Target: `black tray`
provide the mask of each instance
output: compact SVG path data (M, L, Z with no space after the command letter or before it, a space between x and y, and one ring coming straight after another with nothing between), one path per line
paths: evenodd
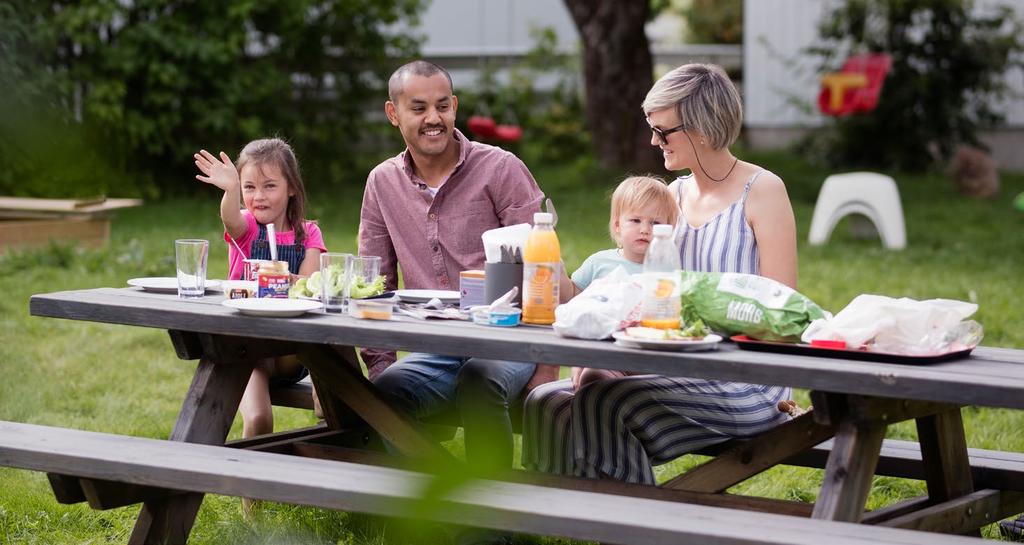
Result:
M766 352L840 358L844 359L917 365L934 363L964 358L971 353L974 347L935 355L918 356L853 349L843 349L814 346L808 344L776 342L751 339L744 335L737 335L730 338L741 349Z

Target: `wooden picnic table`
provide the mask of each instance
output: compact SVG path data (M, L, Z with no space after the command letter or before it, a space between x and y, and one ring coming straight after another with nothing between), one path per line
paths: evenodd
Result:
M560 338L546 327L493 328L462 322L398 319L381 323L316 312L293 318L250 317L223 306L220 293L189 301L132 288L104 288L35 295L30 300L31 315L166 329L180 358L200 360L170 440L223 446L255 358L299 352L312 375L324 407L326 425L234 442L235 447L371 464L379 463L379 456L350 448L367 440L352 424L362 421L412 459L443 460L448 454L427 431L391 406L358 369L354 345L555 364L572 364L671 375L810 388L815 409L752 440L727 444L715 458L658 487L533 475L529 483L623 498L641 496L654 499L799 516L815 519L978 535L977 528L1024 509L1024 455L968 451L959 407L973 405L1024 409L1024 351L979 347L965 359L919 366L745 351L727 342L711 352L655 352L626 348L607 342ZM202 499L202 493L169 493L163 480L93 472L85 465L62 473L41 462L20 465L48 472L59 501L83 501L102 508L145 502L129 543L185 542ZM915 418L920 442L919 464L905 473L926 480L929 495L865 514L865 503L876 468L908 467L894 451L882 442L888 425ZM727 495L726 489L777 464L813 459L827 459L822 488L814 504ZM644 541L643 532L594 534L568 527L575 514L518 530L610 541L625 534L638 542L663 542L664 535ZM681 537L699 535L685 516L667 523ZM227 486L226 490L258 498L263 489L254 484L247 490ZM864 534L864 542L888 542L890 535ZM226 488L181 485L181 490L221 491ZM337 502L308 500L296 502L336 507ZM850 529L838 532L853 541L860 534ZM827 526L806 526L804 530L828 532ZM900 534L890 542L918 542ZM750 542L774 542L766 537L752 536ZM277 498L276 489L268 489L262 497ZM505 519L489 524L506 529ZM373 506L366 512L386 512Z

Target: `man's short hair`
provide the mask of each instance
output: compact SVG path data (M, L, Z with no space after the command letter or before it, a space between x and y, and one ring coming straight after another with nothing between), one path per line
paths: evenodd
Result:
M642 106L645 115L671 107L675 108L681 123L694 129L706 138L713 149L722 149L731 145L738 138L742 125L742 104L738 91L722 68L712 64L687 64L676 68L659 79L647 94Z
M455 94L451 76L447 70L440 66L431 62L423 60L415 60L400 67L391 75L388 85L388 89L389 99L394 103L404 90L404 83L407 77L414 76L430 77L440 73L444 75L447 79L451 90L451 94Z

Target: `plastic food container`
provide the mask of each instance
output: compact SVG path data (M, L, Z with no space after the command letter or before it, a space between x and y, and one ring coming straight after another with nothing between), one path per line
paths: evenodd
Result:
M492 301L485 301L485 272L481 270L468 270L460 272L460 309L467 309L474 306L489 304Z
M373 300L351 299L348 302L348 313L351 317L363 319L380 320L388 320L392 319L393 311L393 307L392 303L388 302L387 303Z
M221 285L225 298L229 299L250 298L255 297L257 290L257 281L233 280L224 280Z
M475 324L504 327L513 327L519 324L522 312L521 309L515 308L514 309L498 310L481 310L474 312L472 317Z
M287 261L262 261L256 274L257 288L256 297L263 298L288 298L288 292L291 285L289 269Z

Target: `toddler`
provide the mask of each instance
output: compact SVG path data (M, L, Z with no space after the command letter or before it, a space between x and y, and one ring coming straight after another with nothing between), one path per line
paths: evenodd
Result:
M593 281L621 266L630 274L642 273L644 257L652 238L652 227L657 224L675 224L680 214L674 197L664 182L655 178L635 175L622 181L612 195L609 228L611 238L617 243L617 248L600 251L588 257L573 274L568 287L572 296L581 292ZM626 376L627 372L604 369L574 367L572 371L573 383L576 389L587 383L598 380Z

